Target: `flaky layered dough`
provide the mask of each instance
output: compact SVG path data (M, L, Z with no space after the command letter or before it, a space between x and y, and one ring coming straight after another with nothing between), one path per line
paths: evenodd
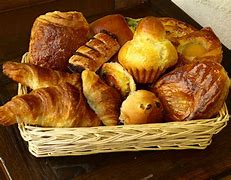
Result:
M139 83L152 83L158 79L161 74L165 72L166 69L176 64L178 56L175 48L173 45L166 37L165 29L161 23L157 18L150 16L151 17L146 17L142 19L139 23L132 40L127 42L120 50L118 56L119 61L128 71L134 78L135 81Z
M107 84L103 82L97 74L93 72L88 70L84 70L82 73L83 91L88 103L90 106L95 112L103 123L105 125L117 125L118 123L120 104L121 106L121 101L119 93L112 87L108 86Z
M181 21L174 18L166 17L159 18L159 19L163 25L165 29L166 33L166 38L170 40L173 44L177 46L178 44L178 38L179 38L192 32L196 31L197 29L191 25Z
M23 63L11 62L10 61L3 64L3 73L15 81L32 89L36 89L46 87L52 86L67 82L80 89L81 89L82 85L81 84L81 74L77 73L70 74L66 72L57 71L50 68L46 68L31 64L27 63Z
M50 87L37 89L28 94L15 96L12 100L8 102L4 105L0 107L0 124L6 125L10 125L19 122L23 122L31 125L35 125L47 127L70 127L93 126L97 126L101 124L101 122L94 112L90 108L87 104L83 95L81 91L68 83L65 83L58 86L54 86Z
M102 32L97 34L84 45L77 49L73 56L69 59L69 63L70 63L69 67L70 69L76 71L74 70L78 68L81 71L85 69L93 71L96 71L115 54L117 53L120 47L120 46L116 39L111 35L106 32L104 33Z
M189 34L181 37L180 39L179 37L179 44L177 48L177 50L179 54L179 63L182 64L186 64L191 63L197 61L201 62L202 61L211 61L220 63L222 60L222 46L220 41L211 28L207 27L200 30L201 31L196 31Z
M40 16L36 19L32 27L29 48L29 62L33 64L42 66L43 67L47 67L59 70L65 70L67 67L68 59L71 57L75 50L85 43L88 39L89 31L89 25L86 20L80 12L62 12L56 11L54 12L50 12Z
M167 74L158 81L154 88L154 92L156 92L162 103L164 107L165 112L166 120L171 121L180 121L196 119L207 119L217 114L223 105L228 94L229 88L229 78L225 70L219 63L206 61L200 63L198 62L182 66L177 68L173 71Z

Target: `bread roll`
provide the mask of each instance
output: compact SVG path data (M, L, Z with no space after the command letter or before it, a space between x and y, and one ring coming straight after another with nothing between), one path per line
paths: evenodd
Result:
M157 123L162 122L163 116L163 108L160 101L155 95L155 94L146 90L137 90L139 91L132 92L127 98L127 99L123 101L121 108L121 113L119 119L125 124L138 124L153 123Z

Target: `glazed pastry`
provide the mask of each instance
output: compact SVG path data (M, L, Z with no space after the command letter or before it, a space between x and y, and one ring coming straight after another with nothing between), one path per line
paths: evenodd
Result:
M162 122L163 116L163 108L160 101L155 95L155 94L149 91L145 90L137 90L139 91L132 92L122 104L121 109L121 113L119 119L125 124L138 124L153 123L157 123Z
M113 15L108 15L96 20L90 24L91 31L95 34L99 33L103 30L109 31L110 32L116 35L118 41L121 46L125 44L128 41L132 39L133 35L133 34L128 25L124 17L125 16L123 16L119 14L111 14Z
M170 40L174 45L178 45L178 38L179 38L192 32L197 31L197 29L191 25L181 21L174 18L166 17L161 17L159 19L163 25L165 29L166 33L166 38Z
M217 114L223 105L225 101L228 94L229 88L229 78L225 70L219 63L206 61L204 62L198 62L182 66L177 68L173 71L169 73L164 76L159 80L154 88L155 93L156 92L162 103L164 108L167 121L180 121L196 119L207 119L212 117Z
M34 90L28 94L23 95L19 95L15 97L4 105L0 107L0 124L9 125L22 122L27 124L48 127L63 127L70 128L68 127L93 126L98 126L101 122L97 116L90 108L87 104L83 95L81 91L68 83L65 83L60 85Z
M123 98L125 98L132 92L136 90L136 85L133 79L133 78L119 63L115 62L111 62L109 63L105 63L102 67L100 73L101 77L105 80L107 84L115 88L120 93Z
M57 71L50 68L41 67L39 66L27 63L7 62L3 64L3 73L15 81L32 89L36 89L56 85L66 82L67 82L71 84L76 87L81 89L81 74L77 73L70 74L66 72Z
M180 38L179 39L179 45L177 48L177 50L180 55L180 64L186 64L191 63L197 61L201 62L202 61L211 61L220 63L222 60L222 46L220 41L217 36L216 36L212 30L212 29L207 27L200 30L201 31L196 31L184 36Z
M68 67L73 71L79 70L81 71L85 69L93 71L97 71L102 65L102 64L106 62L115 54L116 54L120 47L120 46L117 41L113 35L107 32L103 32L96 34L93 38L84 45L77 49L73 56L69 59L70 66Z
M177 58L178 58L176 50L172 43L166 39L166 35L164 27L158 19L154 17L150 16L151 17L146 17L142 19L139 23L132 40L127 42L120 50L118 55L118 59L124 68L125 67L132 76L137 83L153 83L158 79L160 75L164 73L167 68L174 66L177 62Z
M33 64L41 66L58 70L67 70L68 59L72 56L76 49L88 41L89 31L90 30L89 25L86 20L80 12L62 12L57 11L53 12L50 12L40 16L36 19L32 27L29 48L29 62Z
M120 95L119 94L114 88L109 86L101 80L99 76L95 73L91 71L85 69L82 73L83 91L88 103L90 106L95 112L103 123L105 125L116 125L118 122L119 114L119 110L121 103Z

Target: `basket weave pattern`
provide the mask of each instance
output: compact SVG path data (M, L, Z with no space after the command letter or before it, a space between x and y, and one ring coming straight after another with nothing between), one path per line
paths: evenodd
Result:
M213 134L217 133L226 126L229 119L228 108L224 105L216 118L208 119L179 122L157 123L153 124L133 125L104 126L96 127L65 128L51 128L31 126L21 123L18 125L22 138L26 141L28 141L29 150L35 157L54 156L60 156L81 155L108 152L130 151L153 150L185 149L204 149L211 143ZM27 93L27 88L19 84L18 89L18 94L23 94ZM21 62L27 62L26 56L24 56Z

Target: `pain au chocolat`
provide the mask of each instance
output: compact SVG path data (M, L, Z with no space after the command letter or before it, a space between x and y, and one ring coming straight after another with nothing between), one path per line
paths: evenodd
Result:
M165 111L165 119L168 121L180 121L198 119L207 119L212 117L217 114L222 107L225 101L229 91L229 78L225 70L219 63L208 61L202 62L197 62L185 65L177 68L171 72L162 77L156 84L153 91L156 92L162 103Z
M82 13L73 11L71 12L63 12L55 11L53 12L49 12L44 15L39 16L35 21L32 28L31 33L29 48L29 62L33 64L58 70L67 70L68 59L72 56L76 49L77 49L86 42L87 42L89 34L89 25Z

